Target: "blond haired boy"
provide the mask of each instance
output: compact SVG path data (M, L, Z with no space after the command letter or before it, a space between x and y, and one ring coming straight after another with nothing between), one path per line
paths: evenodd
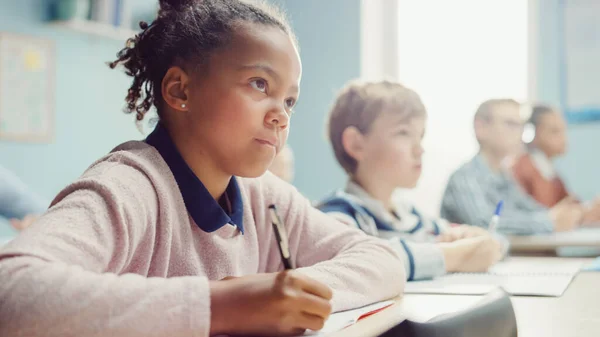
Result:
M329 137L336 159L349 176L346 187L318 205L321 210L352 226L359 228L368 234L388 239L404 259L408 281L434 277L449 272L461 272L484 271L499 260L507 250L506 242L482 229L464 225L452 225L446 220L427 217L410 203L391 199L396 188L414 188L421 174L423 149L421 143L425 130L426 110L418 94L398 83L384 81L364 83L353 82L342 90L329 114L328 129Z

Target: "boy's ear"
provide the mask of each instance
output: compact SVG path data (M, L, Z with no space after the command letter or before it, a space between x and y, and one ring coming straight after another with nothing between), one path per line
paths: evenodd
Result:
M365 138L363 134L354 126L350 126L343 131L341 139L344 150L350 157L357 161L361 161L364 156L364 148Z
M481 144L484 138L487 130L486 129L487 123L481 118L475 118L474 121L474 130L475 136L479 143Z

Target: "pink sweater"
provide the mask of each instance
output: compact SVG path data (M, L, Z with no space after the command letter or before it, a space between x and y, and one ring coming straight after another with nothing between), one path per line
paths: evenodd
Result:
M291 250L299 271L330 286L334 290L333 310L342 310L397 296L402 292L405 276L401 261L386 243L349 228L316 210L293 188L269 174L257 179L238 178L243 202L244 234L232 226L224 226L211 233L204 232L195 224L187 211L172 172L155 148L143 142L127 142L92 165L81 178L58 194L47 213L0 251L0 336L207 336L210 328L210 298L208 281L226 277L281 271L283 267L267 212L269 203L276 203L288 230Z

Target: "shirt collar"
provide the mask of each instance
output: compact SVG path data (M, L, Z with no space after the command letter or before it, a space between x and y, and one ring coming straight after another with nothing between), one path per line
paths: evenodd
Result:
M530 150L530 155L532 163L537 169L542 176L547 180L552 180L556 178L556 173L552 162L545 153L538 149L534 148Z
M393 217L390 213L385 207L382 202L374 198L358 184L350 180L349 180L346 185L344 192L355 197L363 207L364 207L376 217L386 222L393 222Z
M146 142L156 148L169 167L176 181L185 204L187 210L196 224L206 232L213 232L228 224L235 226L243 233L243 202L239 186L235 177L232 177L223 196L225 203L230 206L228 211L224 210L214 198L210 194L204 185L187 164L177 149L165 127L159 123L151 134L147 137Z

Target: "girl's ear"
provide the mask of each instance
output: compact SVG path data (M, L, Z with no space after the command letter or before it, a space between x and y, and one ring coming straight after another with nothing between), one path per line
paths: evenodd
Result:
M161 91L164 102L173 109L177 111L187 111L188 109L189 77L183 69L179 67L171 67L164 76L161 85Z

